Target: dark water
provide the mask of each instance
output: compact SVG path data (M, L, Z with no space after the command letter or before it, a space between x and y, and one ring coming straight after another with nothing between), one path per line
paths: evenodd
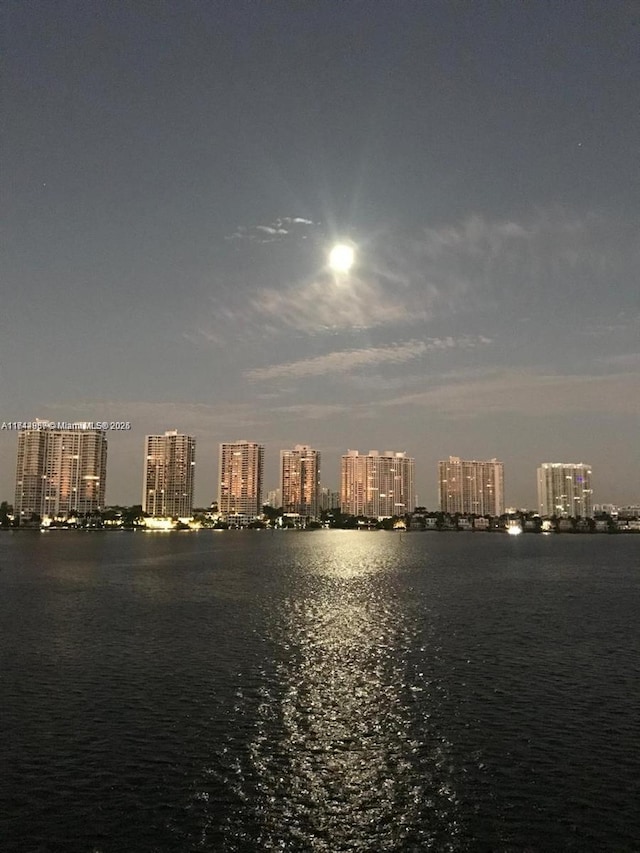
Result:
M0 849L5 853L203 851L626 851L640 850L640 537L314 532L235 532L190 534L0 533L1 726L0 757Z

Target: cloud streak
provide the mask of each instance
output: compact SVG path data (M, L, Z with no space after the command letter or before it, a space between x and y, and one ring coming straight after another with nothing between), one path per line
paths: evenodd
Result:
M185 402L113 400L95 401L95 400L42 404L34 415L54 420L78 420L129 421L133 428L125 433L109 433L108 438L120 441L142 433L161 433L169 429L177 428L182 432L197 434L214 433L226 429L232 432L261 425L265 419L253 402L237 402L221 401L214 404Z
M497 220L475 215L458 222L402 233L390 231L353 239L359 247L357 264L348 277L337 277L324 267L319 224L303 217L288 216L237 231L238 239L261 242L282 241L282 250L269 256L271 265L263 264L258 272L251 271L217 298L209 317L198 317L199 330L191 329L186 336L195 343L225 348L240 336L249 343L260 340L264 350L286 339L287 357L294 364L297 355L309 352L303 337L332 336L345 351L365 331L376 330L378 345L409 338L421 338L433 322L438 322L438 333L457 333L462 325L465 332L495 336L496 329L505 328L502 338L517 337L515 325L528 319L528 329L540 329L536 341L529 332L527 356L523 345L513 352L515 364L538 349L554 364L560 341L580 347L584 334L600 337L630 332L629 319L638 315L630 301L628 284L640 262L639 240L632 227L603 216L571 214L560 209L540 210L520 219ZM305 246L288 238L307 232L314 237Z
M302 217L284 216L276 218L273 222L266 224L260 224L249 226L239 225L233 233L224 238L228 241L240 241L261 244L272 243L288 237L299 237L306 238L310 229L317 225L312 220Z
M423 229L412 236L389 233L361 242L358 265L347 280L337 280L327 272L313 275L306 282L256 291L250 303L255 314L275 325L313 334L325 331L405 326L462 313L474 313L492 310L548 314L548 299L568 311L577 299L601 316L599 293L605 290L610 297L624 285L640 261L640 251L633 247L638 235L627 228L617 228L614 222L593 215L573 216L560 210L539 211L524 221L498 221L475 215L455 224Z
M338 351L312 358L245 371L245 377L253 381L258 381L351 373L360 369L385 364L401 364L418 358L430 352L447 350L454 348L470 348L491 343L490 339L483 337L476 338L468 337L457 338L448 337L429 339L425 341L414 340L385 347L375 347Z
M538 417L584 412L591 413L640 415L640 373L620 373L608 375L552 375L536 374L531 371L494 371L492 375L476 378L472 381L446 384L383 401L377 404L383 407L409 407L430 408L437 413L456 418L473 418L479 415L509 413Z
M385 325L404 324L420 319L403 300L397 298L375 281L353 276L346 283L329 276L324 276L313 280L301 287L296 286L285 289L264 289L251 300L251 307L258 316L280 326L288 327L309 334L333 330L367 329ZM423 312L422 319L427 316Z

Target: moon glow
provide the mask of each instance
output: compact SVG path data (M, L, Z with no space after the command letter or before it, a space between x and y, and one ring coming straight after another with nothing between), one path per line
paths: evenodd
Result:
M348 273L353 265L355 258L355 254L353 248L348 245L339 243L332 248L329 255L329 266L334 272L343 273Z

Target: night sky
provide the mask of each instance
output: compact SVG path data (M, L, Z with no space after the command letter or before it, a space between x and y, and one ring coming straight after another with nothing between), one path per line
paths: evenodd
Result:
M543 461L591 462L596 502L638 503L640 463L640 5L635 2L321 2L64 2L5 2L4 7L3 269L0 296L0 422L33 419L131 421L130 433L109 433L108 503L140 502L144 435L174 428L197 436L196 503L216 497L218 442L245 439L266 443L265 489L276 488L279 449L305 442L323 451L322 484L337 489L339 457L349 449L403 450L415 457L418 502L436 509L436 461L451 455L504 461L507 505L536 506L535 469ZM13 500L17 435L0 433L0 499ZM348 276L335 276L327 267L327 253L337 239L353 243L358 260Z

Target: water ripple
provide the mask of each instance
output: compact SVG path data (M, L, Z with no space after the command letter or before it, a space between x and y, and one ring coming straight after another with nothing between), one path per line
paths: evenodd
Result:
M588 550L572 538L408 536L338 533L271 536L237 533L183 537L0 537L0 617L4 739L0 785L0 832L3 853L120 853L187 853L191 851L502 851L631 851L639 848L637 722L640 703L637 548L628 540L592 539Z

